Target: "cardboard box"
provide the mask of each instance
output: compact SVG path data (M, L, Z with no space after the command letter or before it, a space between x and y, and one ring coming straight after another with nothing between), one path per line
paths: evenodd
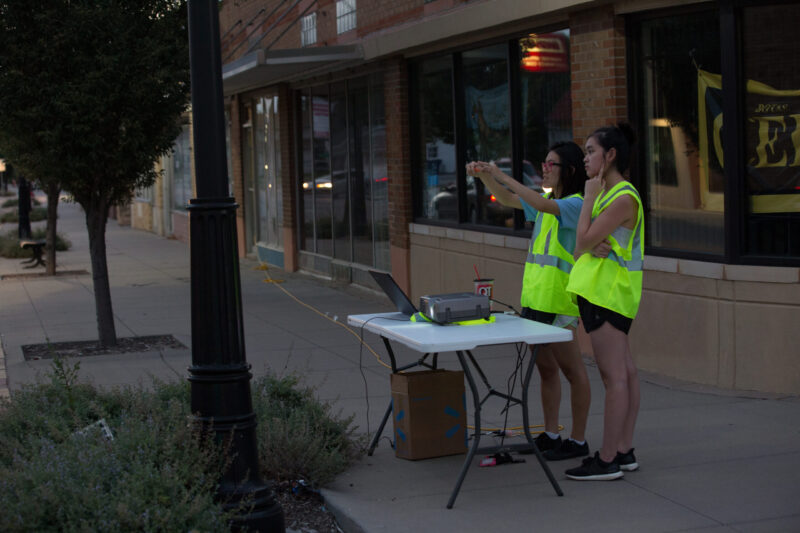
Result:
M414 460L465 453L467 448L466 403L463 371L430 370L391 375L392 405L396 457Z

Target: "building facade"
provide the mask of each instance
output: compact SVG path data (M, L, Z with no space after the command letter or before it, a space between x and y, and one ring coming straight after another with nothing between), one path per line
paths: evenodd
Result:
M424 294L470 290L475 273L495 279L495 299L518 308L522 274L531 229L520 213L501 207L477 180L465 175L465 163L476 159L492 161L530 187L540 188L541 163L551 143L572 138L581 145L596 127L629 121L638 134L630 177L645 203L646 252L643 302L630 337L639 368L686 380L732 389L800 393L800 350L788 334L800 320L800 61L797 55L800 6L797 2L728 0L701 2L682 0L542 1L486 0L224 0L219 8L232 192L241 208L237 211L240 251L291 271L300 270L373 288L368 269L389 271L414 300ZM590 355L592 346L582 337L583 351Z

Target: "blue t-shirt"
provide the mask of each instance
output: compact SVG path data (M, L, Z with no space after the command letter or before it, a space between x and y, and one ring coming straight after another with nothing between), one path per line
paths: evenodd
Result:
M569 252L573 252L576 244L576 229L583 202L582 198L576 196L563 199L555 199L560 211L560 215L556 216L559 223L558 240L563 247ZM527 221L535 221L536 217L539 212L520 197L520 201ZM555 216L544 212L542 216Z

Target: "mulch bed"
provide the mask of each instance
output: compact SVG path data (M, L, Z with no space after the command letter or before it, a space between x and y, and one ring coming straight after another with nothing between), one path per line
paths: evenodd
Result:
M295 531L306 533L342 533L342 529L338 525L334 515L327 509L321 496L316 492L295 483L283 482L276 484L273 488L276 501L282 506L286 528Z
M101 346L97 340L48 343L21 346L25 360L51 359L57 357L79 357L99 355L119 354L154 351L161 349L186 349L188 348L171 335L158 335L154 336L147 336L118 338L116 346Z

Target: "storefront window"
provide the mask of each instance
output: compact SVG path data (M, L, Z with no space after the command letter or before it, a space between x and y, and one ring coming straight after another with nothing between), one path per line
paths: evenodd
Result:
M333 215L334 257L349 262L352 258L350 242L350 186L348 178L348 157L347 112L347 97L345 81L331 85L330 113L331 135L331 164Z
M179 210L185 210L189 200L192 198L192 185L191 162L192 157L191 148L191 132L189 124L184 124L178 137L175 142L172 160L173 168L172 176L173 176L172 188L173 208Z
M300 93L302 150L301 217L301 249L344 261L389 269L388 202L388 180L386 160L385 118L382 73L314 88ZM316 234L316 248L312 245Z
M495 163L502 171L535 190L542 191L539 165L551 143L572 139L572 114L569 48L569 29L548 33L532 33L520 38L443 57L423 60L416 65L416 105L413 111L419 125L415 144L421 167L415 169L416 217L453 223L462 223L522 230L524 218L515 215L515 209L501 205L478 179L466 175L460 183L458 177L467 162L475 160ZM453 116L453 97L458 102L459 116Z
M642 120L640 130L644 160L642 179L649 209L645 225L648 245L659 248L720 255L724 253L724 183L721 132L722 94L720 76L720 42L718 13L709 11L642 21L637 70L641 80L639 101Z
M300 250L315 252L314 241L314 195L315 191L313 173L314 167L313 163L312 120L312 108L310 90L304 90L300 96L302 168L302 178L299 197L299 211L302 217L299 227L300 234L299 238Z
M332 234L332 203L330 109L327 85L312 88L313 138L313 179L315 210L316 253L331 256L333 251Z
M464 89L464 99L466 115L466 161L476 160L496 163L501 166L506 162L511 162L510 110L507 53L508 48L504 43L462 53ZM505 225L510 220L513 224L513 209L502 207L484 187L482 182L470 176L466 176L467 221L474 223Z
M349 138L349 161L351 190L350 199L353 206L364 207L352 209L353 262L369 265L373 264L372 231L372 180L370 160L369 99L367 78L362 78L348 83Z
M541 164L545 159L548 148L555 143L572 140L572 107L570 77L569 46L569 30L550 33L533 33L519 40L520 69L520 94L522 114L523 157L521 166L522 180L526 186L541 192L542 188ZM510 175L511 159L502 161L503 170Z
M458 218L457 201L457 178L452 95L452 60L450 56L423 61L418 67L419 88L417 92L419 101L419 144L421 168L419 174L422 178L420 185L421 198L420 215L429 218L456 222Z
M796 5L764 5L743 9L743 75L747 79L744 100L745 168L747 201L745 254L800 258L800 57L797 53L798 42L797 29L800 25L800 11Z
M380 269L391 270L389 235L388 192L388 173L386 157L386 123L384 105L384 87L381 73L370 77L370 129L372 165L372 205L373 233L375 256L375 266Z

